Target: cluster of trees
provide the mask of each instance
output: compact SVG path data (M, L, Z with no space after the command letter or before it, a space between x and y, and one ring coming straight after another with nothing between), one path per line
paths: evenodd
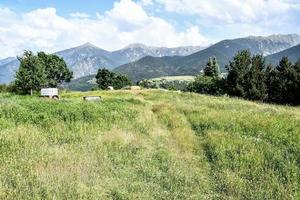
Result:
M163 89L177 91L177 90L184 91L188 91L189 85L191 81L182 79L183 80L170 80L162 78L160 79L156 78L158 79L146 79L139 82L138 85L144 88L148 88L157 89L161 88Z
M251 100L257 100L264 101L287 104L300 104L300 60L295 63L290 62L287 57L283 57L278 66L274 67L271 65L267 65L265 59L262 55L252 55L250 51L244 50L237 53L226 68L228 74L224 79L220 75L219 67L215 58L210 58L204 70L204 72L197 76L194 82L190 86L190 91L207 94L218 95L226 93L232 96L240 97Z
M213 58L209 58L209 59L206 65L203 70L203 72L196 76L195 81L191 83L190 84L188 88L189 91L198 93L215 95L219 95L224 94L225 90L224 89L224 79L221 77L220 68L218 64L217 60L214 56Z
M64 60L56 55L51 54L47 54L43 52L38 52L36 56L33 52L29 51L25 51L22 57L18 57L20 62L20 66L16 74L14 85L15 90L20 93L25 94L31 94L32 96L33 91L37 91L44 87L58 87L61 83L65 82L69 82L72 78L73 74L68 68Z
M117 74L108 70L108 69L103 68L105 69L99 69L96 76L96 81L100 89L105 90L109 88L109 87L113 87L115 89L121 89L127 86L131 86L132 84L131 80L126 76L125 75Z

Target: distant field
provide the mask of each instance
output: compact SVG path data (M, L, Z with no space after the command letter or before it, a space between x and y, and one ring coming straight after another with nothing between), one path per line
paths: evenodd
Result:
M92 89L97 87L97 85L94 79L96 75L91 75L87 76L72 80L70 83L65 83L64 86L66 88L75 91L88 91ZM195 77L193 76L166 76L168 77L163 77L151 79L149 80L159 81L164 79L170 81L180 80L187 81L193 81Z
M76 92L62 94L62 101L52 101L35 97L0 94L0 199L300 199L300 107L268 105L224 97L214 97L187 93L167 92L156 90L136 91L90 92L86 93ZM81 97L86 95L102 95L103 102L84 102Z
M177 80L189 81L192 81L196 78L193 76L165 76L167 77L162 77L150 79L148 80L153 80L157 81L165 79L164 80L172 81Z

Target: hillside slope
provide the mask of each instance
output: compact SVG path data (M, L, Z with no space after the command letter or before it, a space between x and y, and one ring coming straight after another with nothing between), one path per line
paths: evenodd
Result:
M273 65L277 65L282 58L282 57L287 56L291 62L297 62L300 58L300 44L280 52L279 52L275 54L270 55L266 57L267 62L269 62L273 64Z
M133 44L126 47L122 49L110 52L102 49L90 43L88 43L72 48L57 52L55 54L65 59L67 65L74 73L74 78L76 79L80 77L88 76L96 73L99 68L104 68L112 69L118 66L135 61L143 57L148 56L162 57L163 56L171 56L180 55L184 56L189 55L203 49L203 47L195 46L191 46L172 48L158 47L154 47L148 46L141 44ZM19 61L15 58L9 58L0 60L0 84L5 83L11 82L14 78L15 73L19 66Z
M153 91L115 91L111 92L63 93L61 101L51 101L28 96L24 97L0 93L0 199L246 199L298 199L300 182L300 108L260 104L226 97L214 97L192 94L179 94L175 92ZM103 102L83 102L81 98L87 95L102 95Z
M164 76L189 75L194 75L200 72L205 65L209 57L216 56L222 71L224 71L226 66L231 58L240 50L249 49L252 53L268 55L291 47L300 43L300 35L272 35L274 36L262 37L249 37L230 40L224 40L203 50L187 56L177 57L179 56L158 58L152 57L146 57L132 63L126 64L115 69L116 72L127 74L133 81L138 81L143 79L154 78Z

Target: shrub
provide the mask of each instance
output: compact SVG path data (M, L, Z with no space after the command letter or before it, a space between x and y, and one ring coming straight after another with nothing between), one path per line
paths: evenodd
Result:
M224 80L220 78L213 77L201 75L200 75L196 77L194 82L190 83L188 89L189 91L198 93L214 95L220 95L224 94Z

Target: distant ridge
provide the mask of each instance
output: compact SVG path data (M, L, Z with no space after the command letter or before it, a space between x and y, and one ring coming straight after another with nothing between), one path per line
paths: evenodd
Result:
M300 44L295 46L294 46L290 48L274 54L270 55L266 57L267 62L268 62L274 65L277 65L279 61L280 61L282 57L287 56L291 62L297 62L300 58Z
M118 66L131 62L135 61L141 58L149 55L159 57L170 55L170 56L179 55L185 56L193 53L204 48L201 47L180 47L176 48L154 47L149 47L145 45L137 43L138 44L132 44L120 50L110 52L100 48L90 43L86 43L79 46L71 48L55 53L57 55L64 58L68 66L74 73L74 77L77 78L85 76L96 73L99 68L104 68L112 69ZM18 68L19 64L18 60L15 58L12 59L10 58L8 59L0 60L0 84L4 83L8 83L12 81L15 73Z
M120 66L113 71L128 75L132 80L137 81L147 78L152 78L164 76L189 75L194 75L203 69L209 57L215 56L217 59L223 71L231 58L239 51L245 49L249 49L252 53L257 54L270 55L292 47L300 43L300 36L296 34L291 34L287 35L273 35L264 37L260 36L252 36L230 40L224 40L194 54L182 57L163 57L159 58L153 57L145 57L137 61Z
M297 49L289 51L283 51L300 44L300 36L296 34L279 35L261 36L251 36L243 38L239 38L230 40L224 40L206 48L198 46L192 46L172 48L148 46L140 43L135 43L127 46L119 50L111 52L100 48L90 43L86 43L76 47L57 52L56 54L64 58L69 68L74 72L75 78L83 77L96 73L99 68L105 67L119 73L127 74L132 80L137 81L146 78L152 78L164 76L189 75L195 75L202 69L209 57L213 56L217 57L222 70L228 62L239 50L248 49L253 53L259 54L268 55L268 59L273 60L272 63L279 59L274 54L282 52L279 56L296 52ZM0 83L9 83L14 79L14 75L19 65L17 58L8 58L0 61ZM299 54L294 53L295 59Z

